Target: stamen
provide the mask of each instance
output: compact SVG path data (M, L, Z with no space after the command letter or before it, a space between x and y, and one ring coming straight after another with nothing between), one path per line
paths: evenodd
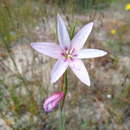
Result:
M74 53L75 49L73 47L70 51L71 54Z
M65 49L63 53L60 54L65 58L65 61L69 60L73 61L73 57L77 56L78 55L74 54L75 50L74 48L70 49L69 50L66 46L64 49Z

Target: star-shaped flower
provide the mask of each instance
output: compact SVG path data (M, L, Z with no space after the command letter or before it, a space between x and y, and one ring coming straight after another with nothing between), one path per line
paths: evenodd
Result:
M91 32L93 26L93 22L90 23L86 25L76 34L72 40L70 40L70 38L64 22L60 16L58 14L57 19L57 26L58 40L60 44L61 45L54 44L56 43L46 42L41 42L31 43L31 46L36 50L41 53L46 55L57 59L57 61L53 67L51 74L51 82L53 83L55 82L61 77L68 67L72 68L71 69L78 78L85 84L89 86L90 86L90 79L87 71L84 64L81 60L82 59L86 59L100 57L106 55L107 53L106 51L95 49L81 49L84 45L88 37Z

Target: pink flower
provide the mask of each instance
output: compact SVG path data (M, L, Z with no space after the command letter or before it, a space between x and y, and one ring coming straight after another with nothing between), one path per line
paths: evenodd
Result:
M63 98L64 97L64 93L62 92L57 92L55 93L51 96L46 99L43 105L43 107L46 112L50 112L51 111L55 108L56 108L56 107Z
M70 38L63 20L62 19L58 14L57 19L57 26L58 40L60 44L61 45L54 44L56 43L46 42L41 42L31 43L32 47L39 52L46 55L54 58L58 60L57 61L53 67L51 74L51 82L53 83L57 81L63 74L66 70L68 66L69 66L76 76L84 83L89 86L90 86L90 79L87 71L84 64L80 59L86 59L100 57L106 55L107 53L106 51L95 49L81 49L84 45L91 31L93 26L93 22L90 23L86 25L76 34L72 40L70 40Z

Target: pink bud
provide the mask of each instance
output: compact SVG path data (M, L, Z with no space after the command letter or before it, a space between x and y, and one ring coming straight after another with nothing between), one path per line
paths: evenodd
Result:
M54 93L49 97L46 99L43 105L44 110L47 112L49 112L53 110L59 103L63 98L64 97L64 93L62 92L56 92Z

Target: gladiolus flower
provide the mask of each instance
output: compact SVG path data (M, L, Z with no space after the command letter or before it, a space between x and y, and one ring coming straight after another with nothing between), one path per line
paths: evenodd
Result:
M63 98L64 97L64 93L62 92L55 92L57 93L53 93L53 95L52 95L46 99L43 105L43 107L46 112L50 112L54 109L56 108L59 103Z
M51 74L51 82L53 83L55 82L61 77L68 67L69 66L76 76L84 83L89 86L90 86L90 81L89 76L84 64L80 59L86 59L100 57L106 55L107 53L106 51L95 49L81 49L84 45L91 31L93 26L93 22L90 23L86 25L76 34L72 40L71 41L68 33L64 22L60 16L58 14L57 19L57 26L58 40L60 44L61 45L54 44L56 43L46 42L41 42L31 43L31 46L36 50L41 53L54 58L58 59L54 66L53 67Z

